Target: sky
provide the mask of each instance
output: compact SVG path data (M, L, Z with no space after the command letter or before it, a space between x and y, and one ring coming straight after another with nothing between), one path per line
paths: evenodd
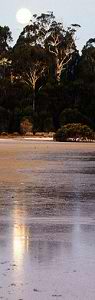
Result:
M39 14L43 12L52 11L54 12L54 14L59 21L63 22L64 26L68 26L73 23L76 23L81 25L81 29L78 29L76 37L76 41L77 47L80 51L82 49L88 39L91 38L95 37L95 0L2 0L2 3L0 3L0 25L2 26L6 25L10 27L14 41L14 43L17 39L19 35L22 30L23 26L16 22L16 14L19 9L24 7L28 8L31 12L32 14L36 13Z

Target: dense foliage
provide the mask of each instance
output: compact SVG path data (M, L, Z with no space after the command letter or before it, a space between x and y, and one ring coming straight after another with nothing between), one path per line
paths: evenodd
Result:
M73 24L69 27L66 30L61 22L57 22L52 12L45 14L41 14L40 16L34 15L31 23L24 28L14 46L11 48L12 35L8 26L0 27L0 132L24 132L23 126L28 129L26 130L35 132L38 131L56 131L64 125L76 123L89 126L91 129L95 130L95 39L90 39L83 48L81 56L75 45L75 33L79 25Z
M69 124L65 125L58 129L58 130L54 136L54 139L57 141L63 142L68 141L86 141L84 140L90 141L95 139L95 135L92 129L90 129L87 125L83 125L79 123L71 123L73 124Z

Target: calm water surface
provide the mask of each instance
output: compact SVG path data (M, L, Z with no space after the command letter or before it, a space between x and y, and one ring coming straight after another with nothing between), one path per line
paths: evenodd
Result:
M17 140L0 140L0 299L9 300L50 300L57 299L72 300L76 299L83 300L95 300L95 144L91 144L44 142Z

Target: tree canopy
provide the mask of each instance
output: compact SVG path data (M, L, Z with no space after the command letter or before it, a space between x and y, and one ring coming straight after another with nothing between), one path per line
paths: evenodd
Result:
M35 131L55 131L66 124L71 123L86 125L95 130L95 37L89 39L84 46L81 55L76 46L76 32L80 25L76 24L72 24L66 28L62 22L57 21L52 11L39 15L35 14L32 19L29 25L25 26L19 36L15 44L11 44L12 40L12 34L10 29L8 26L0 27L0 105L2 114L1 123L5 123L8 125L0 127L1 132L3 127L7 131L19 131L20 133L21 124L31 123L30 129L31 127L35 133ZM5 122L4 111L8 121ZM25 120L26 117L27 123Z

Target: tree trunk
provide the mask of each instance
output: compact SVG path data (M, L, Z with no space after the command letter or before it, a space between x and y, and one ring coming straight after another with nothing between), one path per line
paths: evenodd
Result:
M61 65L60 67L59 59L56 59L55 72L56 79L59 84L61 76L62 69Z
M33 87L33 100L32 104L33 112L35 112L35 87Z

